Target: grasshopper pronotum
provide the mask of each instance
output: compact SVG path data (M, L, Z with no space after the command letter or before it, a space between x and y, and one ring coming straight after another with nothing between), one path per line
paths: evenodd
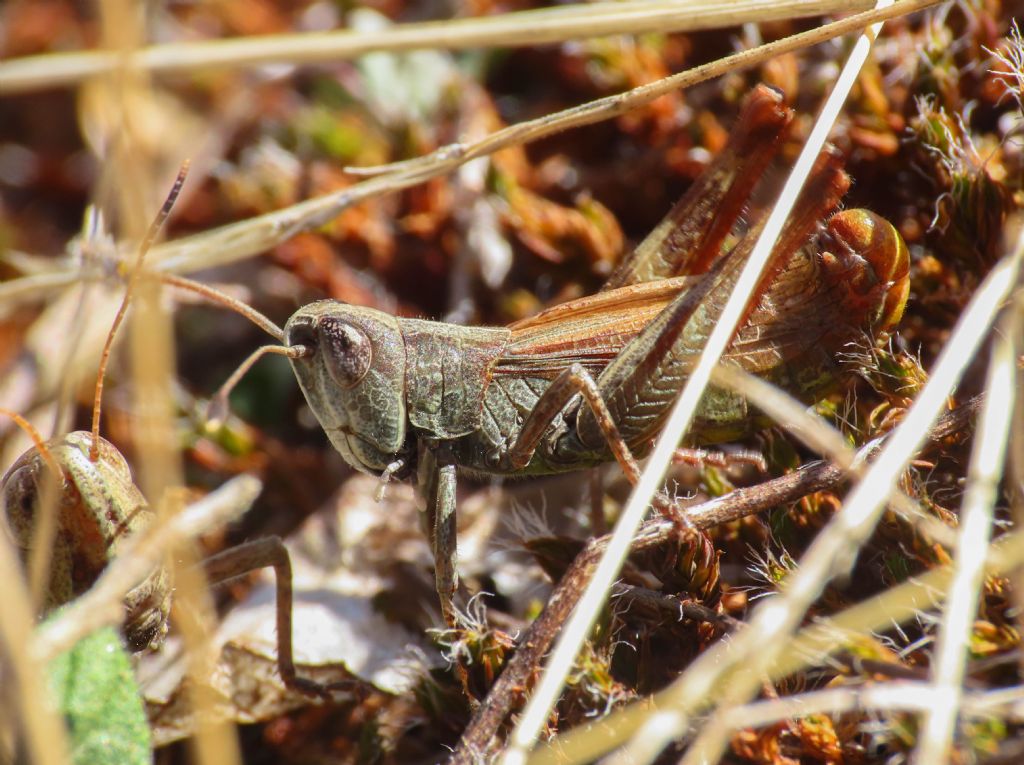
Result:
M402 477L416 472L435 558L437 589L445 622L455 624L455 487L457 470L478 474L541 474L575 470L616 459L631 479L637 474L633 454L643 454L680 387L760 228L757 221L722 255L756 179L763 173L792 117L777 93L760 86L748 98L726 148L650 236L623 262L600 294L561 305L507 327L468 327L396 317L371 309L323 300L300 309L286 322L285 337L293 368L309 404L334 446L353 467L365 472ZM814 233L838 205L849 183L836 155L826 151L774 251L773 263L725 358L811 403L834 385L840 372L836 355L865 333L883 334L899 322L907 295L909 259L905 245L891 224L865 209L836 213L818 235ZM694 443L722 442L750 427L756 420L743 399L716 388L707 391L690 439Z

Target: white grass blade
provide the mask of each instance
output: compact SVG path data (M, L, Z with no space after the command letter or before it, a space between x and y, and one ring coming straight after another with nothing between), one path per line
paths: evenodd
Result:
M808 410L806 405L766 381L735 366L721 364L713 371L712 380L716 385L730 389L746 398L767 415L781 428L805 445L857 477L862 477L866 469L865 450L857 451L848 446L842 434L820 417ZM897 488L891 498L893 509L927 538L951 550L956 544L956 534L948 526L922 510L917 502Z
M848 570L860 545L870 536L903 469L923 441L970 360L985 337L1002 302L1014 286L1024 252L1024 236L1013 252L995 267L972 298L938 360L931 377L902 422L862 480L855 486L839 513L816 538L778 597L764 601L755 611L749 628L728 644L720 643L704 653L672 687L666 703L654 717L649 730L642 729L635 738L641 751L638 763L655 748L654 736L661 737L659 752L668 741L681 737L689 728L691 714L706 699L714 698L722 709L745 702L757 692L771 665L785 649L803 617L830 579ZM721 716L714 717L703 729L690 751L701 751L708 761L715 760L729 733L729 726Z
M734 708L727 715L733 728L761 728L796 718L820 715L858 714L868 710L883 712L927 712L931 706L934 686L928 683L903 680L872 685L843 687L782 697ZM1013 707L1024 700L1024 688L1019 686L994 695L989 692L974 692L963 695L961 709L966 716L982 719L997 716L1008 718L1018 717L1020 713Z
M619 519L608 547L577 607L565 627L535 691L510 739L510 746L504 758L505 765L516 765L525 761L526 753L535 742L557 700L575 658L583 644L628 553L631 542L666 471L676 447L687 431L715 367L731 340L770 257L775 243L817 158L824 146L832 126L867 56L877 31L876 27L864 32L854 48L822 110L745 265L697 364L672 410L644 470ZM660 717L657 713L639 738L641 751L631 751L636 763L651 762L669 740L660 733ZM878 6L890 4L883 0Z
M770 669L767 680L777 680L825 662L829 656L857 645L865 633L882 632L896 625L917 619L922 612L932 609L941 603L953 577L953 567L945 566L926 571L864 602L850 607L840 613L804 628L785 645L777 661ZM681 692L677 684L647 699L631 704L596 723L566 732L531 754L528 765L559 765L593 762L603 754L622 744L649 720L652 710L680 703ZM987 552L986 575L1004 576L1018 568L1024 561L1024 532L1015 532L998 539ZM691 705L694 711L711 704L712 698L692 698ZM986 695L1001 703L991 692Z
M956 725L963 700L962 683L967 651L978 609L978 599L984 576L984 563L990 540L993 511L1005 462L1011 419L1007 414L1014 410L1021 310L1019 301L1007 314L1007 320L994 338L987 378L985 402L973 442L967 489L964 496L955 556L955 573L940 628L935 659L933 686L927 691L929 702L912 762L922 765L949 762ZM1019 247L1024 248L1023 230Z

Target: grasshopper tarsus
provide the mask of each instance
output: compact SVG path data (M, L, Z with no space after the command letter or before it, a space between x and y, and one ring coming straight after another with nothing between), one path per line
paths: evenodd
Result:
M761 474L767 474L767 465L764 455L759 452L751 450L741 450L728 452L696 448L681 447L676 449L673 458L673 463L688 465L697 467L710 466L718 468L725 468L735 465L748 465L753 467Z
M288 689L309 697L321 699L331 699L334 691L351 689L351 684L346 682L325 684L298 676L295 664L293 640L294 629L292 621L294 608L293 576L290 555L282 540L275 535L249 541L227 549L206 559L200 564L211 584L221 584L256 570L268 567L273 568L275 581L277 653L278 670L284 684Z

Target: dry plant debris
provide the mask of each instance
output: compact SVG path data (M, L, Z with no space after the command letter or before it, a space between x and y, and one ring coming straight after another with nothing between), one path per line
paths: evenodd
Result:
M49 436L86 426L95 368L139 236L183 158L194 167L151 265L223 288L281 324L300 305L328 297L397 314L475 325L506 325L597 290L626 251L643 238L724 147L744 96L761 82L781 90L797 118L771 172L779 178L799 150L847 48L843 37L664 95L621 115L428 173L414 162L389 194L384 168L631 88L825 23L819 14L692 31L652 31L502 47L500 30L481 48L447 50L440 25L430 50L383 50L312 64L257 58L228 65L197 64L172 74L135 69L69 83L53 53L194 39L232 41L348 27L370 35L440 17L427 3L226 2L148 7L144 30L131 27L118 0L87 9L67 0L10 0L0 12L0 404ZM264 488L247 514L196 539L195 559L260 536L286 537L295 566L295 648L300 675L349 685L325 702L287 691L276 674L270 585L253 576L219 589L191 639L188 613L177 615L170 645L134 660L159 761L414 763L495 758L537 680L547 644L528 641L558 629L629 492L617 467L525 481L459 481L459 566L469 603L457 629L440 629L431 562L411 487L394 481L376 503L377 482L350 470L327 443L283 359L262 360L233 393L231 415L216 428L204 421L205 401L264 337L232 314L166 288L159 299L144 296L109 376L103 433L127 458L145 497L195 501L243 473L258 476ZM950 701L956 735L942 762L1014 762L1024 758L1019 577L1024 418L1019 400L1000 415L1010 425L1005 477L997 447L988 513L968 514L976 426L1004 337L1009 345L1010 394L1020 390L1022 297L1015 288L978 354L960 360L962 379L846 576L831 581L804 617L800 638L833 628L830 655L809 652L758 678L761 698L720 708L713 692L693 725L659 754L665 763L685 756L708 718L730 737L721 763L929 763L939 704ZM1009 0L964 0L887 22L831 136L853 182L843 204L873 210L894 224L910 249L910 298L900 325L887 344L850 347L843 361L858 373L814 410L869 459L906 417L971 301L1011 250L1024 193L1024 45L1014 24L1024 6ZM664 691L702 656L749 630L749 614L793 581L810 547L839 512L855 479L780 427L768 426L723 449L764 455L764 469L743 458L675 465L668 483L696 529L685 534L661 519L647 523L545 729L548 736L586 729L564 745L608 737L599 720L618 711L624 727L643 725L631 702ZM32 756L33 716L9 666L14 656L30 662L31 638L12 648L6 625L0 632L0 757ZM260 217L350 189L361 201L316 224L255 226ZM491 19L535 7L527 1L464 0L447 9L450 17ZM5 471L30 444L7 420L0 422L0 470ZM883 619L865 608L878 596L891 605L921 581L931 594ZM5 92L6 64L38 66L37 84ZM773 194L759 188L744 215L751 221L772 205ZM947 591L961 606L959 628L943 610ZM981 540L968 560L957 538ZM607 13L602 2L572 12ZM354 167L382 170L365 180Z

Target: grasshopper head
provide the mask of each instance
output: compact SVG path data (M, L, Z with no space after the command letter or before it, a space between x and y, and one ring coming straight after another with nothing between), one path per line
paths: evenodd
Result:
M105 439L99 438L97 462L90 460L91 432L76 431L47 443L47 449L60 470L55 487L59 525L50 563L51 574L45 606L47 610L68 602L91 587L108 563L128 540L152 524L154 516L133 480L128 464L118 450ZM47 464L39 450L34 448L23 454L0 481L0 499L9 533L24 557L28 557L41 503L51 477ZM166 635L171 593L171 580L163 568L158 568L124 596L124 634L133 651L157 646Z
M844 277L851 300L862 303L872 310L871 327L877 333L885 332L896 326L902 316L909 293L909 252L901 236L889 222L875 213L862 209L853 209L839 212L829 220L827 234L835 246L830 248L843 263Z
M335 447L350 465L363 472L378 473L386 468L404 448L406 432L405 390L405 346L397 320L388 314L368 308L347 305L334 300L324 300L303 307L288 320L284 330L286 346L302 345L310 350L306 356L291 360L292 367L310 407Z
M88 459L91 433L76 431L47 443L46 447L60 470L55 488L60 514L61 532L70 534L82 543L75 546L77 557L75 575L83 577L83 582L69 582L65 591L51 593L54 606L65 602L85 590L100 573L113 549L134 531L147 524L150 518L145 500L133 482L127 462L114 446L104 439L100 439L100 457L95 464ZM14 540L21 549L29 549L39 507L47 482L52 478L45 459L38 449L33 448L23 454L3 477L0 489L6 521Z

